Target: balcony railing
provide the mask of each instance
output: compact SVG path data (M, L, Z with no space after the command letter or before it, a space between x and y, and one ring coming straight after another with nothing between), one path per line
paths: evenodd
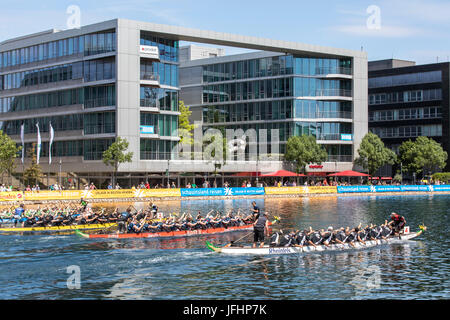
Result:
M147 72L141 72L140 75L140 80L155 81L159 82L160 77L159 76L157 73Z
M142 107L146 107L157 108L159 111L159 102L154 99L147 99L143 98L145 99L140 99L140 106Z
M173 159L175 154L170 152L163 152L141 151L140 154L140 159L143 160L169 160Z
M84 108L93 108L105 106L115 106L115 99L107 98L96 98L94 99L85 99L84 102Z
M352 112L346 111L334 111L336 112L330 111L326 111L322 112L318 111L317 112L309 113L304 113L296 114L295 117L298 118L305 118L309 119L322 118L335 118L352 119Z
M341 140L341 135L340 133L336 134L332 133L334 134L317 134L315 135L317 140Z
M328 159L327 162L352 162L352 156L350 155L328 155Z
M327 67L329 68L323 67L317 67L315 71L317 75L337 74L350 75L352 75L352 68L340 67L331 67L333 68Z
M342 89L321 89L313 91L311 96L337 96L348 97L352 97L352 90Z

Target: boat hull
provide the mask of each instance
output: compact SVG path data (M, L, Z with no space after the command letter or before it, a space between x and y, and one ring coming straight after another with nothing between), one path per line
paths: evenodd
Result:
M81 230L96 230L100 229L111 228L117 226L117 223L108 223L104 224L91 224L79 225L57 226L41 227L7 228L0 228L0 233L13 234L21 233L46 232L63 232Z
M98 238L119 239L142 238L170 238L196 236L201 235L218 234L239 231L254 229L252 223L250 225L239 226L224 228L214 228L193 230L179 231L168 232L148 233L127 233L121 234L117 233L109 234L85 234L78 232L79 235L84 237L93 239Z
M273 247L265 246L260 248L244 247L233 247L229 246L223 247L217 247L207 241L206 245L211 251L228 254L247 254L270 255L297 254L313 252L325 252L368 248L383 244L392 243L396 243L412 239L420 235L422 231L417 232L411 232L406 234L402 234L401 238L397 237L390 238L386 240L377 240L365 241L366 245L359 242L354 242L354 247L349 244L333 244L329 246L322 245L314 247L315 246L293 247Z

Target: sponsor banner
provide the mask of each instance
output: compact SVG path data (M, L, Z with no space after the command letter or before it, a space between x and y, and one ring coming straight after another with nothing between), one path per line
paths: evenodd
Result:
M374 192L375 190L373 186L338 186L337 188L337 192L340 193L355 193L370 192Z
M352 141L352 134L341 134L341 140L346 141Z
M401 187L402 186L384 185L378 185L373 187L375 187L375 192L401 192L403 191Z
M434 185L432 186L433 190L434 191L450 191L450 185Z
M335 186L307 186L309 187L304 187L304 192L307 193L313 194L322 193L337 193L337 187Z
M43 191L36 192L30 191L25 191L24 194L24 200L75 200L79 200L81 196L81 191L77 190L52 191L49 191L45 190Z
M276 195L291 194L296 194L305 193L304 188L305 187L266 187L265 190L265 194L271 195L270 194Z
M135 197L180 197L181 195L181 189L177 188L173 188L175 189L142 189L134 190L135 192Z
M145 134L155 134L154 126L146 125L140 125L140 133Z
M138 190L128 189L96 189L92 190L82 190L80 196L87 199L104 199L125 198L131 198L135 197L135 191L137 191Z
M0 201L17 201L24 200L23 192L15 192L13 191L9 192L5 191L7 192L0 192Z
M156 46L152 46L140 45L140 55L141 57L150 58L159 59L159 48Z
M429 192L433 191L433 186L429 185L409 185L403 186L403 185L399 187L401 187L401 191L406 192L415 192L419 191L424 192Z
M237 187L235 188L181 188L181 197L204 196L229 196L252 195L264 195L264 188L260 187L244 188Z

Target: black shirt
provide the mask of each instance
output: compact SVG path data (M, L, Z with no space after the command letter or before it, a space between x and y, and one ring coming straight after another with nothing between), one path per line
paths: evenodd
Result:
M267 218L263 215L261 216L259 216L254 227L256 229L264 229L267 221Z

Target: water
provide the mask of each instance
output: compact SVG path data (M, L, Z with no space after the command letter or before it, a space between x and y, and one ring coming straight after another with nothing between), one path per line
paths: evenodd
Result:
M131 239L125 240L95 239L82 239L75 235L53 236L48 235L12 236L0 236L0 299L287 299L449 299L450 249L448 219L450 208L450 197L445 195L425 195L420 196L325 197L292 199L256 199L257 204L264 210L283 217L279 227L286 229L308 227L321 228L384 222L390 212L395 211L405 216L408 224L415 230L419 224L425 223L429 229L416 240L400 244L391 244L364 250L280 256L230 256L209 252L204 245L205 240L222 243L242 237L246 231L232 234L171 240ZM248 212L252 200L216 200L174 201L158 204L161 211L168 212L227 210L231 208L243 208ZM80 289L68 289L67 280L71 275L66 269L73 265L80 267ZM121 203L118 207L125 208L127 204ZM144 205L136 202L137 208Z

